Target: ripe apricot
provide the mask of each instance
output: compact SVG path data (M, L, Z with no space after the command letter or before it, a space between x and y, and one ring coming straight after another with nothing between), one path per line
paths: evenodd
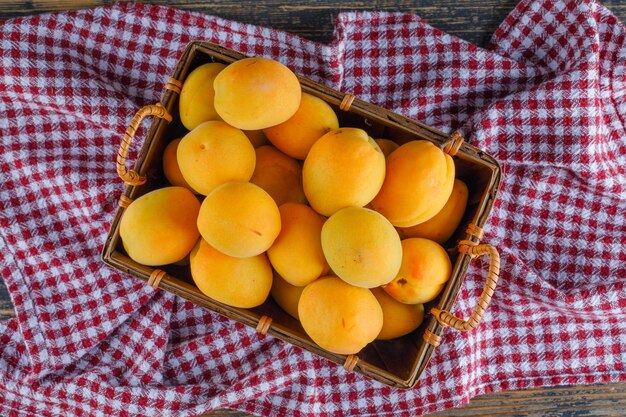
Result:
M186 78L180 93L179 104L179 111L181 122L188 130L192 130L201 123L210 120L221 120L214 107L214 92L213 82L218 73L224 69L226 65L219 63L207 63L196 68Z
M124 247L130 258L141 264L154 266L159 265L164 265L181 261L192 249L199 235L195 220L200 208L200 204L192 192L185 188L176 186L158 189L143 195L132 202L125 210L120 222L120 235Z
M178 145L183 138L178 138L169 143L164 150L163 154L162 163L164 174L166 178L171 185L184 187L194 191L185 180L180 170L176 157Z
M440 244L444 244L454 233L461 221L465 212L468 196L468 188L461 180L455 179L452 192L444 207L433 217L425 222L408 228L404 228L399 232L406 238L419 237L432 240Z
M249 140L242 131L221 121L208 121L201 124L184 136L178 146L177 153L177 159L180 170L187 183L198 193L206 195L217 186L226 182L235 181L248 181L254 172L256 158L254 149Z
M301 168L297 161L291 158L270 145L260 147L255 150L256 156L256 164L255 169L250 181L267 191L279 206L287 202L293 202L304 203L306 200L302 185L302 175Z
M372 292L381 306L383 313L383 325L381 331L377 337L378 340L387 340L400 337L413 331L422 323L424 315L424 309L423 304L418 304L412 305L401 303L397 301L386 293L382 288L372 288Z
M287 155L300 160L304 160L313 144L326 133L339 127L338 119L334 111L324 100L303 92L299 108L294 115L281 124L264 129L265 134L272 144Z
M394 226L403 227L409 227L426 221L434 216L443 208L451 193L454 181L455 167L452 158L430 142L417 140L406 143L393 152L386 160L386 171L385 180L379 192L371 203L373 208L385 216Z
M215 96L214 103L216 111L222 119L231 125L241 129L250 130L262 129L282 123L291 117L297 110L300 104L301 96L301 89L299 81L295 74L287 67L279 62L266 58L256 57L242 59L229 65L217 75L214 81Z
M261 305L269 295L272 284L272 269L265 254L260 254L256 256L245 258L237 258L226 255L214 248L203 239L199 240L190 255L190 266L192 278L200 291L212 299L230 306L242 308L251 308Z
M281 223L279 210L271 196L258 186L247 182L229 182L219 186L206 196L200 208L197 218L197 225L201 235L206 241L218 250L232 257L248 257L255 256L269 249L280 232Z
M382 288L397 301L408 304L422 304L432 300L437 296L450 276L452 267L447 253L440 245L431 240L419 238L410 238L402 241L402 265L396 277Z
M385 158L375 141L369 137L365 131L357 128L340 128L329 132L316 141L309 152L303 166L303 182L304 192L311 206L320 214L328 216L345 207L363 207L375 197L384 181L385 173Z
M399 144L391 140L387 139L375 139L376 142L379 146L385 157L386 158L394 151L399 147Z
M330 270L323 253L320 236L325 219L311 208L303 204L287 203L279 207L281 222L281 231L271 247L266 251L272 265L278 274L291 284L298 286L304 286L321 276L327 274Z
M353 354L358 352L377 337L383 325L383 313L380 305L372 293L367 289L353 286L334 276L329 276L318 279L306 286L301 295L298 306L298 312L301 323L305 331L317 345L329 351L340 354Z
M323 252L331 268L337 276L352 285L367 288L371 288L386 284L394 278L398 272L402 259L402 248L399 236L393 226L382 215L370 209L353 207L349 207L338 211L328 219L322 227L321 240Z
M272 286L270 293L275 301L283 310L296 319L299 320L298 309L298 304L301 294L305 287L303 286L295 286L289 283L278 274L274 274Z

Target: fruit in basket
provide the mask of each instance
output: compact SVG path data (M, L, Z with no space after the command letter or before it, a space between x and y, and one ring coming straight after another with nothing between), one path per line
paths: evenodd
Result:
M288 202L293 202L304 203L306 200L302 185L302 175L301 168L297 161L281 152L271 145L258 147L255 151L256 155L256 164L255 169L250 181L262 188L272 196L278 206Z
M343 280L352 285L367 288L371 288L386 284L392 280L398 273L402 260L402 247L398 233L387 219L378 213L370 209L354 207L348 207L337 212L327 220L322 228L321 241L323 252L333 272Z
M274 274L272 286L270 293L271 293L272 297L281 308L291 316L298 320L299 320L298 311L298 303L303 290L304 290L305 286L295 286L287 282L279 274Z
M353 354L358 352L377 337L383 325L383 313L380 305L370 290L353 286L334 276L327 276L319 279L306 286L301 295L298 305L298 313L302 326L311 339L322 348L338 354Z
M214 105L217 112L222 119L231 125L241 129L252 130L262 129L282 123L291 117L297 110L300 104L301 96L301 89L299 81L295 74L287 67L279 62L266 58L256 57L242 59L230 64L215 77L214 84L215 94Z
M399 144L391 140L387 139L375 139L376 142L379 146L385 157L386 158L394 151L399 147Z
M176 157L178 145L183 138L178 138L169 143L164 150L163 155L162 162L164 174L166 178L171 185L184 187L194 191L185 180L180 170Z
M184 136L178 146L177 153L177 159L180 170L187 183L197 192L206 196L210 191L221 184L232 181L248 181L254 172L256 158L254 149L247 137L242 131L221 121L208 121L201 124Z
M210 120L221 120L214 107L214 92L213 82L218 73L224 69L226 65L219 63L207 63L196 68L187 76L181 90L179 101L179 111L181 122L188 130L192 130L201 123Z
M452 192L444 207L433 217L425 222L412 227L400 229L400 234L405 238L419 237L432 240L440 244L444 244L454 233L461 221L465 212L468 198L468 188L462 180L455 179Z
M272 265L278 274L291 284L298 286L304 286L321 276L327 274L330 270L323 253L320 236L325 219L306 204L286 203L279 207L281 222L281 231L271 247L266 251Z
M120 222L120 235L125 250L131 259L141 264L153 266L170 264L180 261L190 252L197 240L199 235L195 220L200 208L200 204L192 192L182 187L165 187L147 193L133 201L125 210Z
M245 308L255 307L263 303L269 295L272 284L272 269L265 254L244 258L237 258L226 255L214 248L203 239L199 239L190 256L190 266L192 278L199 290L209 297L217 301L234 307Z
M293 116L281 124L264 129L266 135L272 144L286 154L294 158L301 160L305 159L310 149L318 139L331 130L339 128L338 118L332 108L326 102L319 98L303 92L299 108Z
M206 241L218 250L229 256L244 258L258 255L269 249L281 230L280 214L276 204L269 194L259 187L249 182L228 182L217 187L207 195L202 203L197 219L197 225L201 235Z
M399 302L410 304L422 304L432 300L439 294L450 277L452 266L446 250L435 242L427 239L419 238L410 238L402 241L402 265L396 277L382 289Z
M345 207L363 207L371 201L379 191L385 177L385 158L375 141L369 137L364 130L356 128L340 128L329 132L316 141L309 152L303 166L303 182L304 192L311 206L320 214L328 216Z
M381 288L372 288L372 292L381 306L383 313L383 325L381 331L377 337L378 340L388 340L403 336L413 331L422 323L424 315L424 309L423 304L417 304L413 305L401 303L390 296Z
M409 227L426 221L436 215L443 207L447 201L452 191L455 174L455 167L452 158L430 142L417 140L406 143L393 152L386 160L386 171L385 180L379 192L371 203L373 208L385 216L395 227Z

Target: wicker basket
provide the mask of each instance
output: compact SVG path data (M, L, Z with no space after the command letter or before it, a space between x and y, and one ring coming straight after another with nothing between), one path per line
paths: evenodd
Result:
M186 132L178 119L178 97L185 78L196 67L208 62L230 63L245 57L241 54L208 42L197 41L189 44L167 84L160 103L142 108L131 122L122 142L117 158L117 169L126 186L119 200L119 205L103 250L102 259L107 265L146 281L149 285L163 289L256 329L258 333L271 335L336 362L348 370L358 372L388 385L403 388L413 387L426 366L433 351L440 343L442 329L447 326L460 330L469 330L475 327L486 309L496 285L499 269L499 255L493 247L479 243L482 236L482 227L488 217L500 183L501 171L497 162L490 156L468 144L456 133L449 136L432 128L357 99L351 95L338 92L304 78L300 77L303 91L323 99L335 109L342 126L360 127L375 137L384 137L402 143L416 139L429 140L454 157L457 176L468 185L469 193L468 206L462 222L452 238L444 245L450 254L453 267L451 278L440 295L425 306L427 314L421 326L412 333L397 339L373 342L356 355L340 355L323 350L311 341L298 322L278 307L270 297L263 305L252 309L233 308L214 301L201 293L192 281L188 268L170 265L157 269L139 264L130 259L124 251L119 235L119 223L124 210L132 200L147 192L167 184L161 168L162 153L168 143ZM485 288L470 318L466 321L457 318L446 312L451 309L472 257L484 254L490 257L489 271ZM126 156L136 131L143 117L155 115L133 170L126 168Z

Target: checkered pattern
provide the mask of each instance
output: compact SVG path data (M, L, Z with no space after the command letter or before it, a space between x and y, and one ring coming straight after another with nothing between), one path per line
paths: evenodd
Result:
M103 415L194 415L223 406L262 415L311 415L410 416L465 404L472 396L492 391L561 384L583 384L626 380L626 128L626 29L608 10L593 1L547 1L522 1L496 32L487 51L434 29L414 15L370 12L340 14L333 44L323 46L280 32L159 6L124 4L92 10L14 19L0 23L0 271L16 306L17 318L0 323L0 411L2 415L80 416ZM204 38L251 55L264 55L279 59L303 75L447 131L459 128L470 142L496 156L505 166L506 176L484 239L499 248L504 260L500 286L483 321L474 332L462 333L447 330L417 388L405 392L387 387L271 337L256 335L253 330L102 266L98 257L122 187L112 167L119 140L132 114L143 104L156 102L187 41ZM477 260L462 286L454 313L468 315L483 285L484 271Z

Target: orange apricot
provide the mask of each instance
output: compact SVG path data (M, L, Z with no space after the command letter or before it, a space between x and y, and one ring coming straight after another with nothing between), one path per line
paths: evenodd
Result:
M141 264L153 266L169 264L181 261L190 252L197 240L199 235L195 220L200 208L200 203L191 191L183 187L174 186L158 189L145 194L135 200L125 209L120 222L120 235L124 247L130 258Z
M280 213L276 204L269 194L259 187L249 182L228 182L217 187L205 197L200 208L197 218L197 225L201 235L206 241L218 250L232 257L248 257L255 256L269 249L280 232L281 226Z
M303 93L299 108L294 115L281 124L264 129L264 132L271 143L284 153L296 159L304 160L313 144L326 133L339 127L337 116L331 107L323 100L307 93Z
M217 75L214 81L215 96L214 105L217 112L222 119L231 125L240 129L251 130L263 129L282 123L291 117L297 110L300 104L301 96L301 89L299 81L295 74L287 67L279 62L267 58L255 57L242 59L229 65Z

